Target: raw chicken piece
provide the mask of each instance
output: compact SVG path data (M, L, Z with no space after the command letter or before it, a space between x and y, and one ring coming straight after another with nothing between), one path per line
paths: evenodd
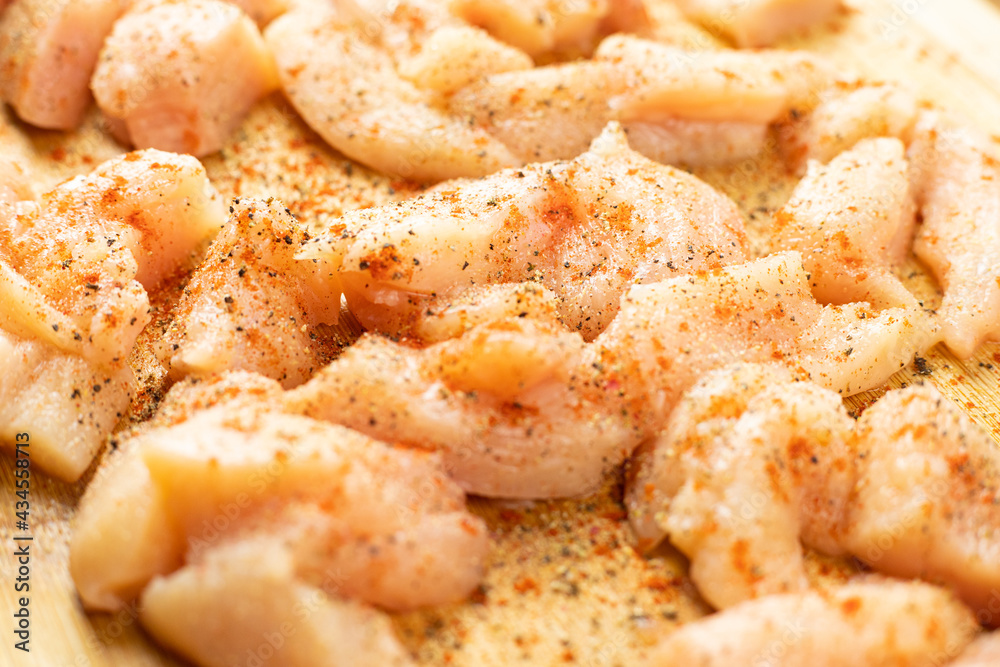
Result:
M279 86L273 61L254 22L236 6L217 0L141 0L119 20L103 46L91 85L98 104L109 117L122 120L134 145L202 156L219 150L253 104L261 97Z
M228 667L254 660L285 667L406 667L415 664L393 634L390 618L360 604L327 596L322 590L302 582L296 575L294 560L282 546L266 538L223 546L209 553L204 561L153 581L143 595L140 618L147 631L160 642L195 663L207 667Z
M720 164L759 153L765 147L768 125L795 109L800 112L817 104L819 92L834 80L829 65L815 56L799 52L741 53L684 49L630 36L618 35L607 38L599 47L594 59L495 75L456 92L448 102L450 111L499 139L524 162L572 158L580 154L608 121L619 120L637 136L636 149L654 159L691 165Z
M0 227L0 292L7 303L0 313L0 324L15 334L37 338L65 352L80 354L95 364L113 364L125 360L139 331L149 319L146 290L155 288L170 274L182 268L222 225L222 206L202 167L194 158L147 150L110 160L88 175L65 182L42 197L38 204L19 208L16 217Z
M611 124L586 153L569 163L544 163L498 173L482 180L446 183L413 200L347 213L330 233L306 249L299 257L324 259L339 268L349 306L365 326L394 335L417 332L414 326L434 301L452 299L470 286L529 281L543 284L563 300L558 307L564 323L591 339L613 319L622 293L633 283L644 283L744 261L743 220L731 201L697 178L673 168L654 163L630 150L621 128Z
M379 26L372 37L366 34L364 20L351 21L350 17L293 10L271 23L266 32L266 40L276 58L283 90L307 123L329 143L344 154L381 171L421 181L435 181L453 177L482 175L519 163L507 148L493 137L438 109L438 93L418 88L399 73L392 49L409 48L409 37L387 18L370 25ZM473 65L478 73L481 63L474 58ZM405 44L392 44L393 39Z
M89 607L112 609L124 603L156 573L164 574L177 557L177 545L186 550L185 563L192 564L210 560L214 551L224 545L265 538L284 545L294 559L299 577L342 595L401 610L456 601L467 595L479 582L489 539L482 522L464 511L464 493L444 475L434 455L393 449L350 430L301 417L271 412L271 404L236 401L196 413L178 424L148 430L123 444L125 459L89 492L81 511L71 553L72 572L77 586ZM322 581L326 569L352 571L349 580ZM148 477L135 467L141 464L148 470ZM424 532L426 540L412 539Z
M811 158L825 164L844 151L849 150L862 139L880 137L893 137L909 142L917 116L917 100L912 93L895 85L885 84L872 84L833 94L823 101L799 124L790 129L790 145L785 150L795 160L805 161Z
M32 466L66 482L76 481L88 467L109 434L126 412L134 387L134 377L127 366L119 365L108 368L99 368L78 356L64 353L40 341L15 337L0 329L0 424L0 446L13 452L17 433L29 433Z
M841 0L677 0L676 4L691 18L697 21L713 32L729 38L739 47L768 47L787 35L823 22L832 17L841 5Z
M422 89L435 91L444 95L448 95L492 73L529 70L533 65L531 59L523 52L487 38L480 30L466 26L445 26L433 32L420 47L420 51L413 57L400 61L399 72L402 77Z
M628 80L623 83L621 92L609 102L618 119L624 121L653 121L672 118L706 121L769 123L779 120L793 108L800 113L819 104L819 92L834 82L834 71L828 62L810 53L801 51L691 51L626 35L614 35L603 41L595 55L596 61L609 63L626 73Z
M336 324L339 315L340 301L339 282L323 261L301 262L293 258L309 237L278 201L235 200L230 221L207 251L206 258L193 274L175 311L174 319L157 350L174 377L209 376L222 370L245 370L259 372L290 388L306 380L320 364L309 329L321 323Z
M639 439L618 395L597 385L597 370L585 364L581 337L522 317L480 326L457 338L419 350L371 336L364 337L305 385L287 394L287 410L352 427L383 440L441 452L447 472L470 493L495 497L534 498L569 496L591 492L600 484L603 472L622 462Z
M881 572L900 577L919 577L948 583L980 615L981 622L1000 626L997 592L1000 588L1000 451L986 432L974 425L964 413L930 386L913 386L889 393L864 413L859 423L861 448L860 478L852 505L848 546L854 554Z
M947 591L922 583L903 583L870 578L831 590L771 596L748 602L682 627L662 641L652 651L647 664L651 667L723 667L765 665L788 667L933 667L971 641L977 631L969 611Z
M136 598L150 579L157 575L170 573L182 565L186 544L176 529L166 498L154 483L137 444L142 442L137 436L121 439L116 451L106 458L87 487L76 513L69 553L69 571L85 609L116 612ZM153 418L140 426L138 433L148 429L177 425L217 405L244 406L280 402L282 390L277 382L256 374L236 372L219 374L208 380L188 380L176 383L162 400Z
M1000 631L981 635L969 644L954 662L948 663L949 667L992 667L1000 662ZM996 625L995 621L989 625Z
M552 291L534 282L525 282L470 287L455 299L430 308L416 325L414 332L416 338L427 343L439 342L458 337L479 325L506 319L525 318L557 327L559 323L559 299Z
M996 592L1000 586L1000 523L995 508L1000 502L1000 452L990 437L932 388L916 386L890 392L864 413L856 429L836 395L807 383L794 383L786 370L740 366L708 374L682 401L657 439L644 445L635 460L626 497L631 520L645 549L666 536L692 559L691 574L707 601L720 608L754 597L805 586L799 542L831 555L852 554L879 572L900 577L917 577L949 585L979 616L980 622L998 624Z
M573 2L557 0L448 0L449 8L459 17L486 30L501 40L513 45L536 58L563 53L589 53L601 36L601 30L606 19L623 11L634 12L636 2L617 0L585 0Z
M707 375L685 397L671 416L664 432L651 445L652 451L640 458L627 496L631 520L643 530L647 548L658 540L661 526L673 544L691 558L690 575L705 600L720 609L763 595L798 591L808 587L800 542L826 553L839 555L848 499L854 486L854 422L847 413L838 394L804 382L794 382L787 368L749 367L724 368Z
M924 313L895 308L875 312L864 303L822 307L812 297L800 254L789 251L744 264L654 284L633 286L623 298L620 314L587 352L605 369L605 383L625 390L631 401L641 406L653 430L662 424L683 391L692 386L704 372L735 362L781 362L820 385L847 396L880 385L932 342Z
M919 122L910 155L915 168L915 189L923 219L914 244L914 251L930 268L944 289L944 298L938 311L944 343L960 358L969 358L981 343L988 340L1000 340L1000 161L989 141L966 128L948 128L934 116L927 116Z
M91 98L88 87L90 78L98 59L98 53L113 24L128 4L128 0L16 0L0 17L0 96L14 108L20 118L41 128L67 130L75 128L80 122Z
M815 298L822 303L841 304L856 301L866 301L878 307L895 306L917 308L916 301L890 269L904 260L909 251L916 221L904 145L898 139L866 139L825 166L810 162L808 173L796 188L790 201L774 216L773 247L801 252Z
M587 60L541 67L528 70L494 74L455 93L447 102L451 114L472 123L503 143L521 163L570 159L582 154L615 116L607 101L622 92L626 81L623 71L609 64Z

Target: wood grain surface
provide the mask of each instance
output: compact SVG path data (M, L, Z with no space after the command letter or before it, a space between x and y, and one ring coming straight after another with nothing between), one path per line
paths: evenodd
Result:
M485 583L468 603L394 617L400 637L423 665L632 665L652 642L678 624L707 613L686 576L684 560L667 548L646 560L633 551L620 500L620 479L609 479L604 490L592 498L538 503L506 503L471 500L472 509L488 521L495 543ZM902 80L923 98L962 115L992 135L1000 135L1000 10L988 0L848 0L849 6L829 25L786 43L824 53L843 66L878 80ZM142 666L181 664L154 646L139 628L137 608L113 616L84 614L66 568L68 538L77 501L90 475L72 486L52 481L39 474L32 477L31 654L14 651L10 614L15 605L13 545L14 499L11 457L2 455L0 469L0 665L75 666ZM338 156L309 131L278 95L259 104L224 151L204 161L214 182L226 196L277 196L303 220L318 227L347 209L411 195L414 188L385 179ZM101 134L96 115L73 134L34 131L16 122L8 115L0 117L0 149L20 155L32 165L43 187L87 170L123 150ZM964 364L939 347L927 354L928 376L904 368L886 387L919 381L932 382L1000 440L1000 345L988 344ZM795 185L774 155L766 155L726 169L706 170L698 174L732 196L747 216L751 235L761 230ZM820 582L850 575L853 564L809 555L810 572ZM916 264L911 284L933 302L939 296ZM875 391L846 400L851 409L862 409L882 392ZM348 321L336 334L349 339L353 331Z

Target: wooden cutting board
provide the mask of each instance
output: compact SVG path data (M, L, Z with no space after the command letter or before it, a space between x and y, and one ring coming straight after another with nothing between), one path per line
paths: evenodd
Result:
M683 559L667 549L647 560L632 550L620 500L620 480L611 479L602 493L588 499L537 503L503 503L472 500L473 509L489 522L496 544L483 587L468 603L395 617L399 636L424 665L630 665L640 658L650 643L677 624L707 613L686 576ZM872 79L901 80L926 99L965 115L971 122L1000 138L1000 11L986 0L848 0L850 7L828 26L788 43L820 52ZM15 607L13 544L14 502L11 458L0 458L0 658L0 665L75 666L133 666L181 664L152 645L139 628L135 608L112 616L83 614L67 571L67 546L75 506L89 476L76 485L65 485L35 474L31 490L31 654L15 651L10 614ZM413 189L353 165L326 147L276 95L258 106L225 150L205 161L214 182L226 196L278 196L303 220L320 225L344 210L410 195ZM939 347L927 355L928 376L904 369L889 382L894 387L915 381L932 382L1000 440L1000 345L990 344L964 364ZM122 150L98 132L96 117L72 135L30 130L6 117L0 119L0 149L26 157L46 186L87 170ZM766 156L723 170L707 170L699 174L734 197L748 217L751 234L762 226L794 185L772 157ZM817 580L850 575L851 564L811 555L808 563ZM848 398L850 408L863 407L881 392ZM918 277L915 284L933 293L933 287ZM340 334L350 338L349 323Z

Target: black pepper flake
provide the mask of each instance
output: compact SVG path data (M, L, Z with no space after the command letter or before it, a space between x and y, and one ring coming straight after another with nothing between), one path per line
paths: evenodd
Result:
M367 270L369 267L369 262L363 260L359 262L359 269L363 271L363 270Z
M238 276L241 278L244 276L247 270L246 267L241 267L238 272Z
M468 261L466 261L463 266L462 269L463 270L468 269L466 268L470 265Z
M924 376L928 376L932 375L932 369L928 365L926 359L918 356L913 361L915 372L919 375Z
M77 399L81 397L81 393L79 389L74 389L71 395L71 399Z
M52 324L51 326L54 331L58 332L59 330L59 325L57 324Z
M234 301L232 297L228 295L224 297L224 302L227 304L232 304Z
M98 384L94 384L92 388L94 393L98 393L101 391L102 387Z

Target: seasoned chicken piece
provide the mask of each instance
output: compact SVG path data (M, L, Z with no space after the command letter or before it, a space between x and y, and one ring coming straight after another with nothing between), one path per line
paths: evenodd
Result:
M913 247L917 257L928 265L944 289L944 298L938 311L944 343L960 358L968 358L982 342L989 340L1000 340L1000 164L996 151L986 138L978 136L970 129L945 127L935 116L928 116L920 121L910 153L916 171L915 187L923 220Z
M290 100L309 125L337 150L381 171L421 181L433 181L456 177L484 175L519 162L504 145L484 132L440 110L437 92L420 89L401 75L390 47L401 49L410 45L407 35L399 35L389 17L374 24L380 27L372 37L365 32L366 21L294 10L271 23L265 37L277 61L282 86ZM472 64L479 73L482 63L477 58ZM406 44L392 44L393 38Z
M635 461L627 494L627 504L642 547L649 548L665 535L692 560L691 574L706 600L720 608L754 597L805 586L799 541L826 554L852 554L879 572L900 577L917 577L949 585L986 623L1000 624L992 608L1000 581L1000 524L994 508L1000 503L1000 451L990 437L932 388L915 386L890 392L865 413L855 428L836 395L769 368L735 367L708 374L682 401L657 439L644 445Z
M865 300L878 307L891 306L917 307L917 302L890 269L907 258L915 226L915 207L910 188L908 164L904 156L905 148L898 139L864 139L825 166L812 162L805 177L796 188L791 199L775 216L771 237L774 248L801 251L814 295L819 302L838 304Z
M741 53L684 49L630 36L618 35L605 39L592 60L541 67L527 71L496 74L456 92L448 102L451 112L486 130L525 162L573 158L581 153L609 120L620 120L636 138L635 149L656 160L693 165L719 164L757 154L765 147L768 124L795 110L802 111L814 105L819 92L833 80L829 66L817 57L799 52Z
M0 17L0 96L12 106L22 120L42 128L69 130L78 126L90 102L89 81L98 59L98 53L113 24L128 4L128 0L16 0Z
M683 391L693 385L704 372L736 362L781 362L826 388L848 395L880 385L929 345L932 339L923 313L894 308L876 312L863 303L823 307L813 299L799 253L789 252L689 277L679 277L656 284L634 286L624 295L620 314L587 352L604 368L608 385L620 388L643 409L654 429L661 425Z
M32 200L36 197L29 173L20 162L6 156L0 156L0 205L15 203L19 201Z
M962 411L929 386L913 386L889 393L863 414L859 424L862 451L859 459L860 478L852 505L848 543L851 552L881 572L900 577L917 577L948 583L989 625L1000 626L1000 617L996 613L996 593L1000 585L1000 450L990 436L976 425Z
M1000 633L994 632L981 635L968 645L955 661L948 663L949 667L991 667L1000 661ZM990 625L996 625L995 621Z
M748 602L682 627L661 641L652 651L647 664L651 667L731 667L737 665L771 665L785 667L821 666L826 667L931 667L942 664L940 656L948 656L970 642L976 631L974 621L966 608L946 590L921 583L904 583L870 578L828 591L815 591L771 596Z
M446 101L451 114L472 123L503 143L518 159L518 163L571 159L586 151L590 144L615 116L607 101L620 93L627 82L622 71L608 63L586 60L540 67L528 70L493 74L458 91Z
M521 51L485 38L480 30L466 26L447 26L433 32L421 46L418 55L400 62L399 74L420 88L448 95L492 73L529 70L533 65L531 59ZM456 63L461 63L462 67L456 67Z
M473 24L482 27L501 40L513 45L536 58L563 53L577 54L590 52L601 36L601 30L607 18L623 10L634 11L635 2L618 0L584 0L576 2L566 2L559 0L448 0L449 7L456 15Z
M610 63L628 76L620 93L609 101L618 119L624 121L653 121L672 118L706 121L729 121L767 124L779 120L793 109L800 113L818 104L818 93L834 82L834 71L828 62L810 53L801 51L691 51L627 35L614 35L603 41L595 55L596 61Z
M844 394L880 385L927 343L922 320L899 308L876 313L863 304L825 308L812 300L798 254L791 253L720 270L632 288L625 296L622 312L592 344L585 346L581 337L523 318L485 323L455 338L420 350L372 336L363 338L308 382L288 394L287 410L356 428L377 438L442 452L449 472L469 491L484 496L535 498L583 494L597 487L604 472L662 426L681 393L703 373L735 361L780 361Z
M19 208L15 219L0 227L0 292L5 298L5 307L0 310L0 324L13 333L36 338L66 352L80 354L95 364L124 362L137 335L149 319L146 289L153 289L170 274L184 266L218 229L222 221L222 206L201 165L193 158L148 150L107 161L90 174L67 181L42 197L38 204Z
M264 538L284 545L294 560L299 578L327 588L331 592L400 610L461 600L479 583L489 539L482 522L465 512L463 492L443 474L436 458L419 452L396 450L347 429L301 417L270 412L273 404L238 401L201 411L176 424L148 430L122 445L125 459L89 492L81 510L71 552L71 572L85 603L91 608L114 609L144 587L152 575L165 573L176 560L178 544L185 552L186 564L204 562L220 546ZM351 573L348 581L323 581L327 569ZM425 532L427 540L414 539Z
M823 22L832 17L841 5L840 0L675 0L677 4L689 18L697 21L713 32L724 36L731 40L739 47L768 47L785 36Z
M122 439L116 450L106 458L87 487L76 512L69 552L69 571L85 609L111 612L119 611L136 598L148 581L157 575L170 573L182 565L186 544L177 530L166 498L156 486L142 457L140 437ZM277 404L283 391L277 382L256 374L236 372L220 374L209 379L177 382L159 404L156 414L139 429L173 426L196 416L199 412L218 405L240 406L266 403Z
M580 336L522 318L481 325L458 338L417 350L370 335L362 338L305 385L288 393L286 410L349 426L384 440L441 452L448 473L471 494L510 498L539 498L578 495L595 490L604 472L622 461L639 439L619 397L598 385L595 369L585 363Z
M630 286L744 261L744 236L742 218L730 200L688 173L655 163L630 150L621 129L612 125L596 140L590 150L570 163L544 163L498 173L481 180L446 183L413 200L347 213L331 232L303 251L299 257L324 259L339 268L348 305L366 327L394 335L420 331L415 325L433 302L451 299L472 286L532 281L548 287L560 298L559 311L564 323L591 339L613 319L622 293Z
M159 344L158 353L174 377L209 376L223 370L257 371L290 387L305 381L320 365L311 329L321 323L336 324L340 306L339 282L323 261L299 262L293 256L310 237L278 201L235 200L230 221L208 249L205 259L193 274L175 311L175 318Z
M103 445L105 439L126 412L134 387L133 374L127 366L98 367L79 356L64 353L42 341L16 337L0 329L0 424L0 447L11 451L15 450L17 433L29 433L32 466L64 481L74 482L82 475Z
M108 117L122 120L133 144L140 148L154 148L202 156L219 150L253 104L261 97L279 86L273 61L254 22L236 6L217 0L140 0L116 23L101 52L91 85L98 104Z
M473 286L458 295L455 299L440 303L429 309L416 325L414 331L415 337L427 343L439 342L458 337L479 325L514 318L525 318L555 326L559 326L559 298L550 290L533 282L478 286Z
M644 532L643 546L652 546L660 537L656 528L663 528L672 543L691 559L690 574L703 598L717 608L726 608L745 600L771 594L798 591L808 587L800 542L829 554L839 554L847 504L854 485L854 420L848 415L838 394L804 382L794 382L787 368L749 367L724 368L707 375L684 397L650 451L639 458L627 497L632 521Z
M790 157L805 164L807 159L813 159L825 164L844 151L848 150L863 139L879 137L895 137L909 143L917 116L917 100L911 92L892 84L873 84L859 87L840 93L824 93L825 98L800 124L793 124L789 132L790 145L785 148Z
M246 662L249 657L285 667L366 667L370 665L405 667L415 664L394 635L389 617L357 603L328 596L320 588L304 583L297 577L295 563L288 551L269 539L227 544L209 553L203 562L185 567L169 576L155 579L142 597L140 618L147 631L158 641L194 663L208 667L225 667Z

